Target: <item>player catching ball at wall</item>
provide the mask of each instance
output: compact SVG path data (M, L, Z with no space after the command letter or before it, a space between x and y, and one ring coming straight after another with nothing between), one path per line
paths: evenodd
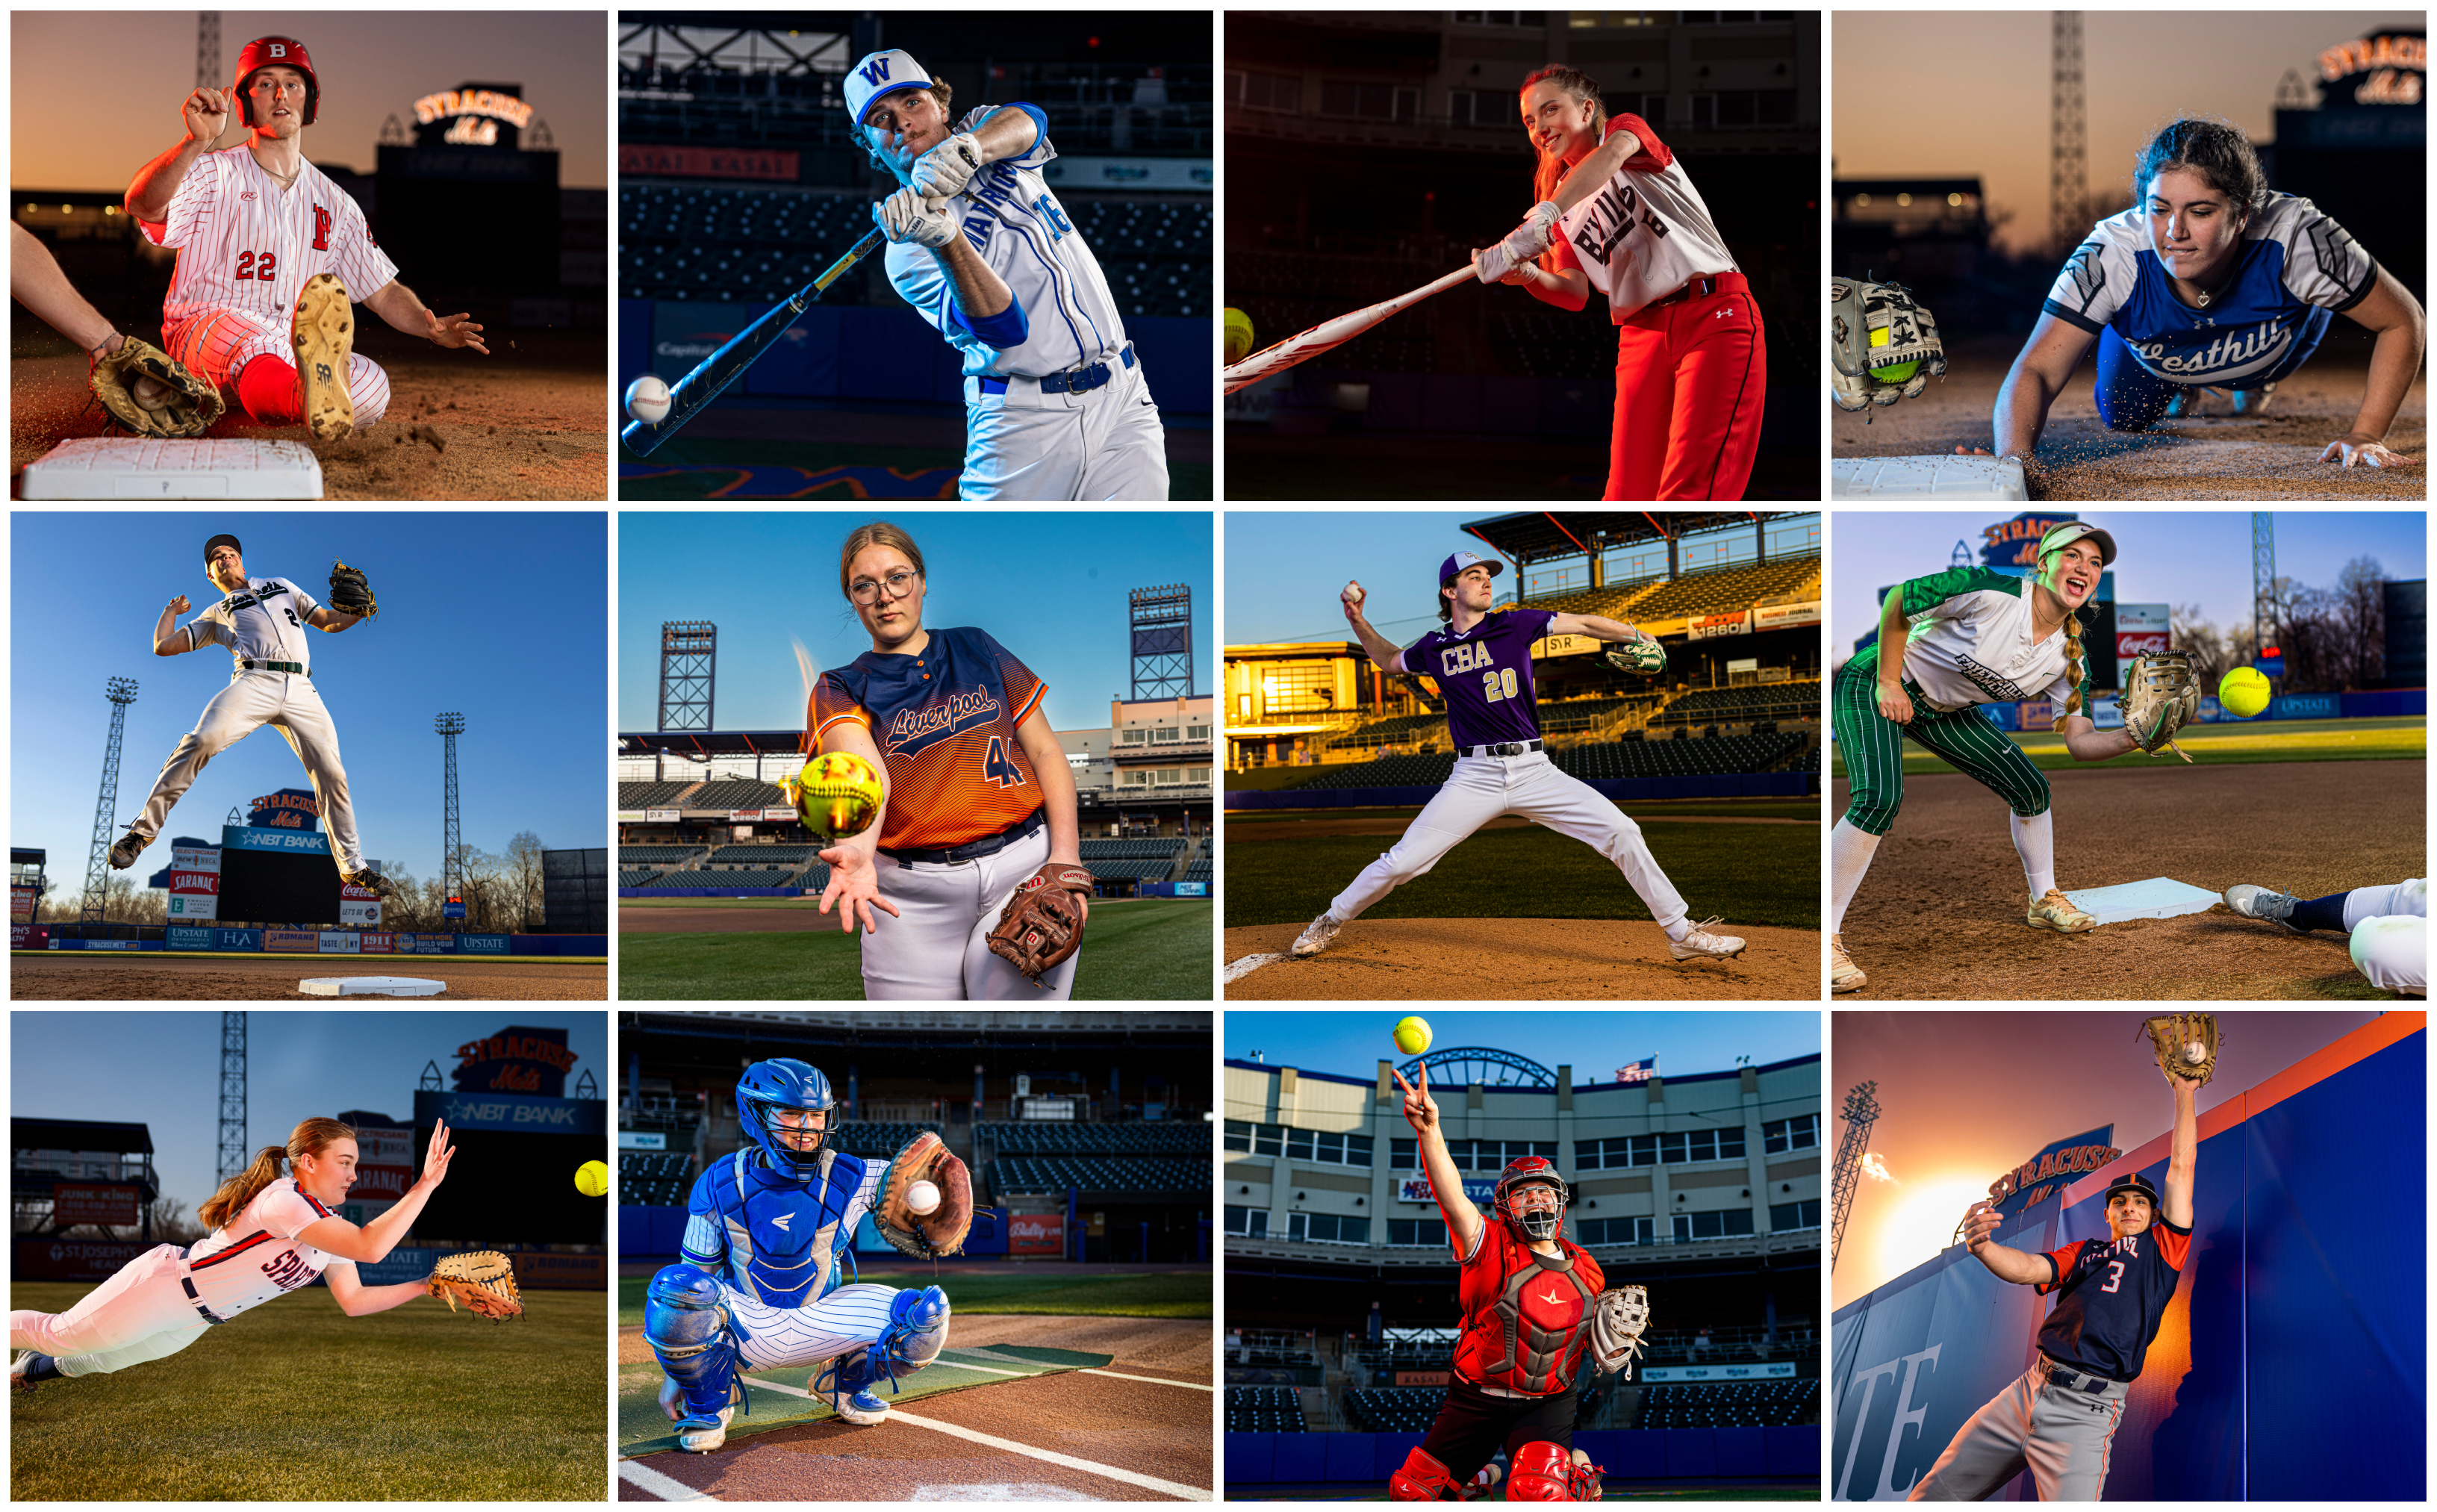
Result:
M1767 367L1762 325L1744 280L1688 174L1647 122L1638 115L1607 116L1597 82L1575 69L1552 63L1528 77L1521 91L1522 122L1535 153L1534 204L1521 226L1498 245L1474 253L1480 281L1524 285L1535 298L1569 310L1582 310L1594 288L1605 297L1618 336L1610 466L1604 500L1741 500L1753 468L1762 423Z

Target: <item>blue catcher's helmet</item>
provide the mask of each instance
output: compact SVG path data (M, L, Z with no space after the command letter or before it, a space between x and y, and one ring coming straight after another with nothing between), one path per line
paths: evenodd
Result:
M827 1132L825 1127L808 1151L792 1148L780 1139L771 1115L780 1110L831 1112L836 1101L825 1074L807 1063L786 1057L759 1062L747 1068L736 1086L736 1099L742 1129L763 1152L774 1169L796 1174L807 1174L815 1167Z

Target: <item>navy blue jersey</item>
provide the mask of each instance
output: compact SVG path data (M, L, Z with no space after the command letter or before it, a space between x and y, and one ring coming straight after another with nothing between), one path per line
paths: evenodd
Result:
M847 666L823 673L808 700L807 730L817 751L831 727L845 719L865 724L885 761L889 800L880 845L889 849L950 849L1006 831L1028 818L1043 801L1037 779L1016 735L1017 728L1045 695L1045 688L1025 664L979 628L932 629L921 652L909 655L867 652Z
M2056 1279L2037 1289L2061 1294L2037 1336L2041 1352L2070 1368L2124 1382L2139 1377L2148 1345L2154 1340L2189 1253L2191 1231L2157 1219L2141 1234L2119 1239L2094 1237L2047 1254Z
M1445 701L1453 744L1460 747L1539 739L1531 646L1545 637L1555 614L1545 610L1517 608L1488 614L1464 634L1448 626L1428 632L1401 653L1402 670L1433 678Z

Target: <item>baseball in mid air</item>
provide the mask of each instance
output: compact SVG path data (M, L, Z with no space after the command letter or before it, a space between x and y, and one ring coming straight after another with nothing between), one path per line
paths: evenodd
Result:
M647 374L631 382L625 394L624 406L630 417L644 424L655 425L665 419L671 410L671 394L667 383L656 375Z
M920 1180L912 1184L908 1189L906 1198L908 1209L918 1216L926 1216L938 1209L940 1202L940 1192L938 1185L926 1180Z

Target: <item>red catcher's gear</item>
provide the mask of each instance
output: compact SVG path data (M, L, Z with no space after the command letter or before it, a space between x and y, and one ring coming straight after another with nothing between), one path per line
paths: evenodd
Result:
M1575 1450L1571 1469L1571 1500L1596 1503L1604 1499L1604 1468L1590 1463L1580 1450Z
M1573 1466L1567 1448L1546 1440L1529 1443L1514 1454L1505 1496L1508 1502L1559 1502L1574 1500Z
M257 124L251 116L251 100L245 96L253 76L268 66L292 67L305 77L306 101L301 119L304 126L313 125L318 113L318 78L303 44L289 37L264 37L246 44L238 59L235 91L238 97L241 124L251 127Z
M1417 1445L1411 1450L1403 1466L1391 1474L1390 1501L1438 1501L1444 1492L1458 1493L1459 1488L1446 1467Z
M1541 1157L1524 1156L1510 1163L1496 1182L1493 1198L1493 1213L1514 1232L1517 1238L1528 1241L1554 1238L1562 1222L1562 1211L1569 1199L1567 1187L1553 1164ZM1514 1209L1511 1200L1513 1189L1529 1182L1551 1186L1556 1193L1557 1211L1533 1215L1528 1220Z
M1502 1224L1484 1225L1474 1255L1463 1269L1459 1290L1465 1327L1451 1360L1455 1376L1468 1383L1539 1397L1573 1389L1578 1366L1589 1345L1594 1300L1604 1284L1602 1270L1587 1252L1561 1239L1562 1257L1552 1258L1531 1251Z

